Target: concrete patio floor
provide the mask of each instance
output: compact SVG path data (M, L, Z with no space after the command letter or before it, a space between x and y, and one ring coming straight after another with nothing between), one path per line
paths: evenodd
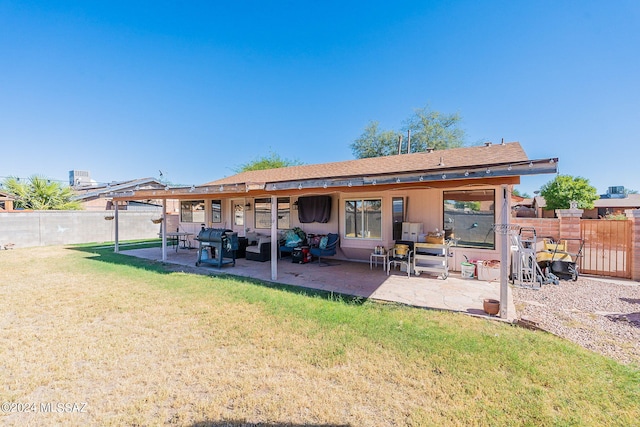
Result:
M327 258L327 266L319 266L317 262L305 264L292 263L290 256L278 260L278 276L276 282L289 285L333 292L384 301L401 303L412 306L460 312L478 316L495 317L487 315L482 308L484 298L500 299L500 281L489 282L472 279L461 279L460 273L452 272L446 280L423 273L419 276L412 275L409 279L406 273L399 270L392 270L390 275L383 271L381 263L371 269L368 263ZM271 282L271 262L250 261L243 258L237 259L235 266L227 265L219 269L209 264L203 264L196 268L197 249L180 249L176 252L171 248L167 248L167 258L166 263L187 266L192 271L203 274L212 274L221 273L253 278ZM162 262L162 252L160 247L140 249L122 250L121 254ZM508 290L507 320L512 321L517 317L511 291Z

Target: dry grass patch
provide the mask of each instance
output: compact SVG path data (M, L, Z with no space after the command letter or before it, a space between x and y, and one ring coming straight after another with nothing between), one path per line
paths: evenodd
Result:
M162 266L103 252L94 253L57 248L2 251L0 261L9 279L0 285L2 317L0 321L1 401L23 402L87 402L86 413L36 414L0 414L0 422L9 425L143 425L258 422L275 424L390 425L603 424L637 420L638 373L550 336L459 315L297 293L241 280L165 271Z

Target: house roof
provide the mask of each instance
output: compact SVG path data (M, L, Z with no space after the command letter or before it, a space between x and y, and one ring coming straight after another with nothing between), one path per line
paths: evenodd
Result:
M490 144L479 146L388 156L319 164L293 166L282 168L244 172L210 182L204 185L217 185L263 183L273 183L302 180L346 178L350 177L446 170L456 168L486 166L511 162L515 163L528 161L526 154L518 142L513 142L502 144Z
M515 183L520 176L547 173L557 173L557 158L529 160L518 142L495 144L490 143L480 146L371 158L244 172L197 186L177 187L143 191L128 188L113 193L114 199L125 200L168 197L182 199L190 199L200 196L210 197L227 196L270 194L274 192L324 192L339 188L345 191L356 191L360 188L386 189L401 186L422 186L427 185L450 186L466 181L489 183Z
M150 190L164 188L166 185L158 181L154 178L141 178L127 181L114 182L98 186L82 187L75 190L77 195L73 197L73 200L83 201L100 197L108 194L130 190Z
M636 208L640 207L640 194L629 194L623 198L601 198L595 201L594 202L594 208Z
M7 192L1 191L0 192L0 200L4 201L11 200L15 200L15 196L12 194Z

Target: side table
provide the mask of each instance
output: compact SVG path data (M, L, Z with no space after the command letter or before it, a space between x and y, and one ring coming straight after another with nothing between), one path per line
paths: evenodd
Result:
M375 261L375 263L376 268L378 265L378 259L381 259L383 263L383 271L386 271L387 267L388 256L386 253L384 254L371 253L370 258L370 268L371 270Z

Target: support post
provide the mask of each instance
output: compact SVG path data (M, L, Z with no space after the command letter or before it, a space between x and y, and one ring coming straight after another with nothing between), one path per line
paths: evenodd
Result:
M510 217L509 213L510 199L510 193L508 185L502 184L502 209L501 213L502 219L500 222L505 225L505 232L500 234L501 253L500 260L500 317L504 319L508 318L508 267L509 239Z
M278 251L278 236L277 232L278 228L278 207L277 196L273 195L271 197L271 281L277 281L277 263L278 259L277 255Z
M115 208L114 215L115 226L114 247L114 251L115 253L119 253L119 216L118 203L116 200L114 204Z
M164 263L167 259L166 240L166 231L167 227L166 218L166 203L167 205L166 199L163 199L162 210L163 208L162 217L161 238L162 256L162 260Z

